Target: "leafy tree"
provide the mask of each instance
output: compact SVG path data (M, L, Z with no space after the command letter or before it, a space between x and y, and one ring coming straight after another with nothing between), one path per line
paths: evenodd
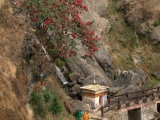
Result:
M60 114L62 111L63 110L62 107L61 103L59 102L59 98L56 96L55 96L50 107L49 106L49 111L53 113L51 114Z
M83 10L87 12L88 11L88 7L84 5L83 4L82 0L21 0L15 4L15 9L19 14L22 10L25 13L32 27L36 29L40 36L40 40L42 44L45 44L50 51L50 53L57 56L58 57L65 58L72 57L76 55L77 55L77 51L76 47L79 41L83 45L85 49L86 47L86 53L82 56L85 57L92 57L93 53L98 50L97 45L97 43L100 39L95 33L92 29L91 31L89 26L92 24L88 21L84 23L81 19L81 15Z

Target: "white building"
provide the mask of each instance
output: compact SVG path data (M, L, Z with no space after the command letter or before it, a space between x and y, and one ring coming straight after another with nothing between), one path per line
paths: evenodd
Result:
M82 99L84 103L89 110L94 110L92 109L100 108L101 106L106 104L107 102L107 89L110 87L99 85L96 83L91 84L93 85L89 85L81 87L80 88L82 91Z

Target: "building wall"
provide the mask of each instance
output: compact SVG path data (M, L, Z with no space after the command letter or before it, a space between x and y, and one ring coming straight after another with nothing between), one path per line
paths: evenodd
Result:
M100 97L99 96L94 98L86 96L82 96L84 97L82 98L85 105L86 103L87 108L88 106L90 110L101 107L100 103L99 105L100 99L99 101ZM102 103L104 106L107 102L107 95L105 95L107 94L103 95L102 99Z
M128 111L125 111L118 113L117 118L114 120L128 120Z
M157 109L157 104L150 104L152 105L142 106L141 109L141 120L150 120L154 118L153 113L155 111L157 111L156 107Z
M131 107L129 107L125 109L120 109L119 111L115 111L112 116L114 116L114 119L111 120L129 120L128 114L129 116L128 111L129 111L140 108L140 110L139 114L141 116L141 120L150 120L154 118L154 117L153 113L156 112L157 112L157 103L160 103L160 101L153 101L155 102L150 102L143 104L135 105ZM137 115L135 117L139 115L137 114ZM134 117L134 114L133 115Z
M95 109L95 98L90 97L86 96L83 96L82 101L83 99L84 104L88 110L92 110Z

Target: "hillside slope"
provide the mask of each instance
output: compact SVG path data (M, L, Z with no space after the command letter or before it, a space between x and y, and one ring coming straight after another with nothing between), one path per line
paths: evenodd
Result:
M29 118L29 112L26 107L27 87L27 74L24 67L23 69L22 66L23 62L19 54L19 50L20 50L19 46L22 42L24 35L23 33L26 26L17 24L19 21L14 19L11 15L12 13L12 9L10 8L10 4L6 1L2 2L1 0L0 4L4 6L0 9L0 37L1 35L0 44L0 62L1 60L0 69L0 75L1 73L0 82L0 90L1 88L0 95L0 119L3 120L27 120L32 118Z

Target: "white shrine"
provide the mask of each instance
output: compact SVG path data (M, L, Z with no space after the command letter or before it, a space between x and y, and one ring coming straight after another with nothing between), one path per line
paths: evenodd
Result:
M110 88L106 86L98 85L97 82L96 84L94 79L94 83L90 85L87 85L79 88L82 90L82 99L84 103L89 110L94 110L92 109L100 108L100 107L105 105L107 102L107 90Z

